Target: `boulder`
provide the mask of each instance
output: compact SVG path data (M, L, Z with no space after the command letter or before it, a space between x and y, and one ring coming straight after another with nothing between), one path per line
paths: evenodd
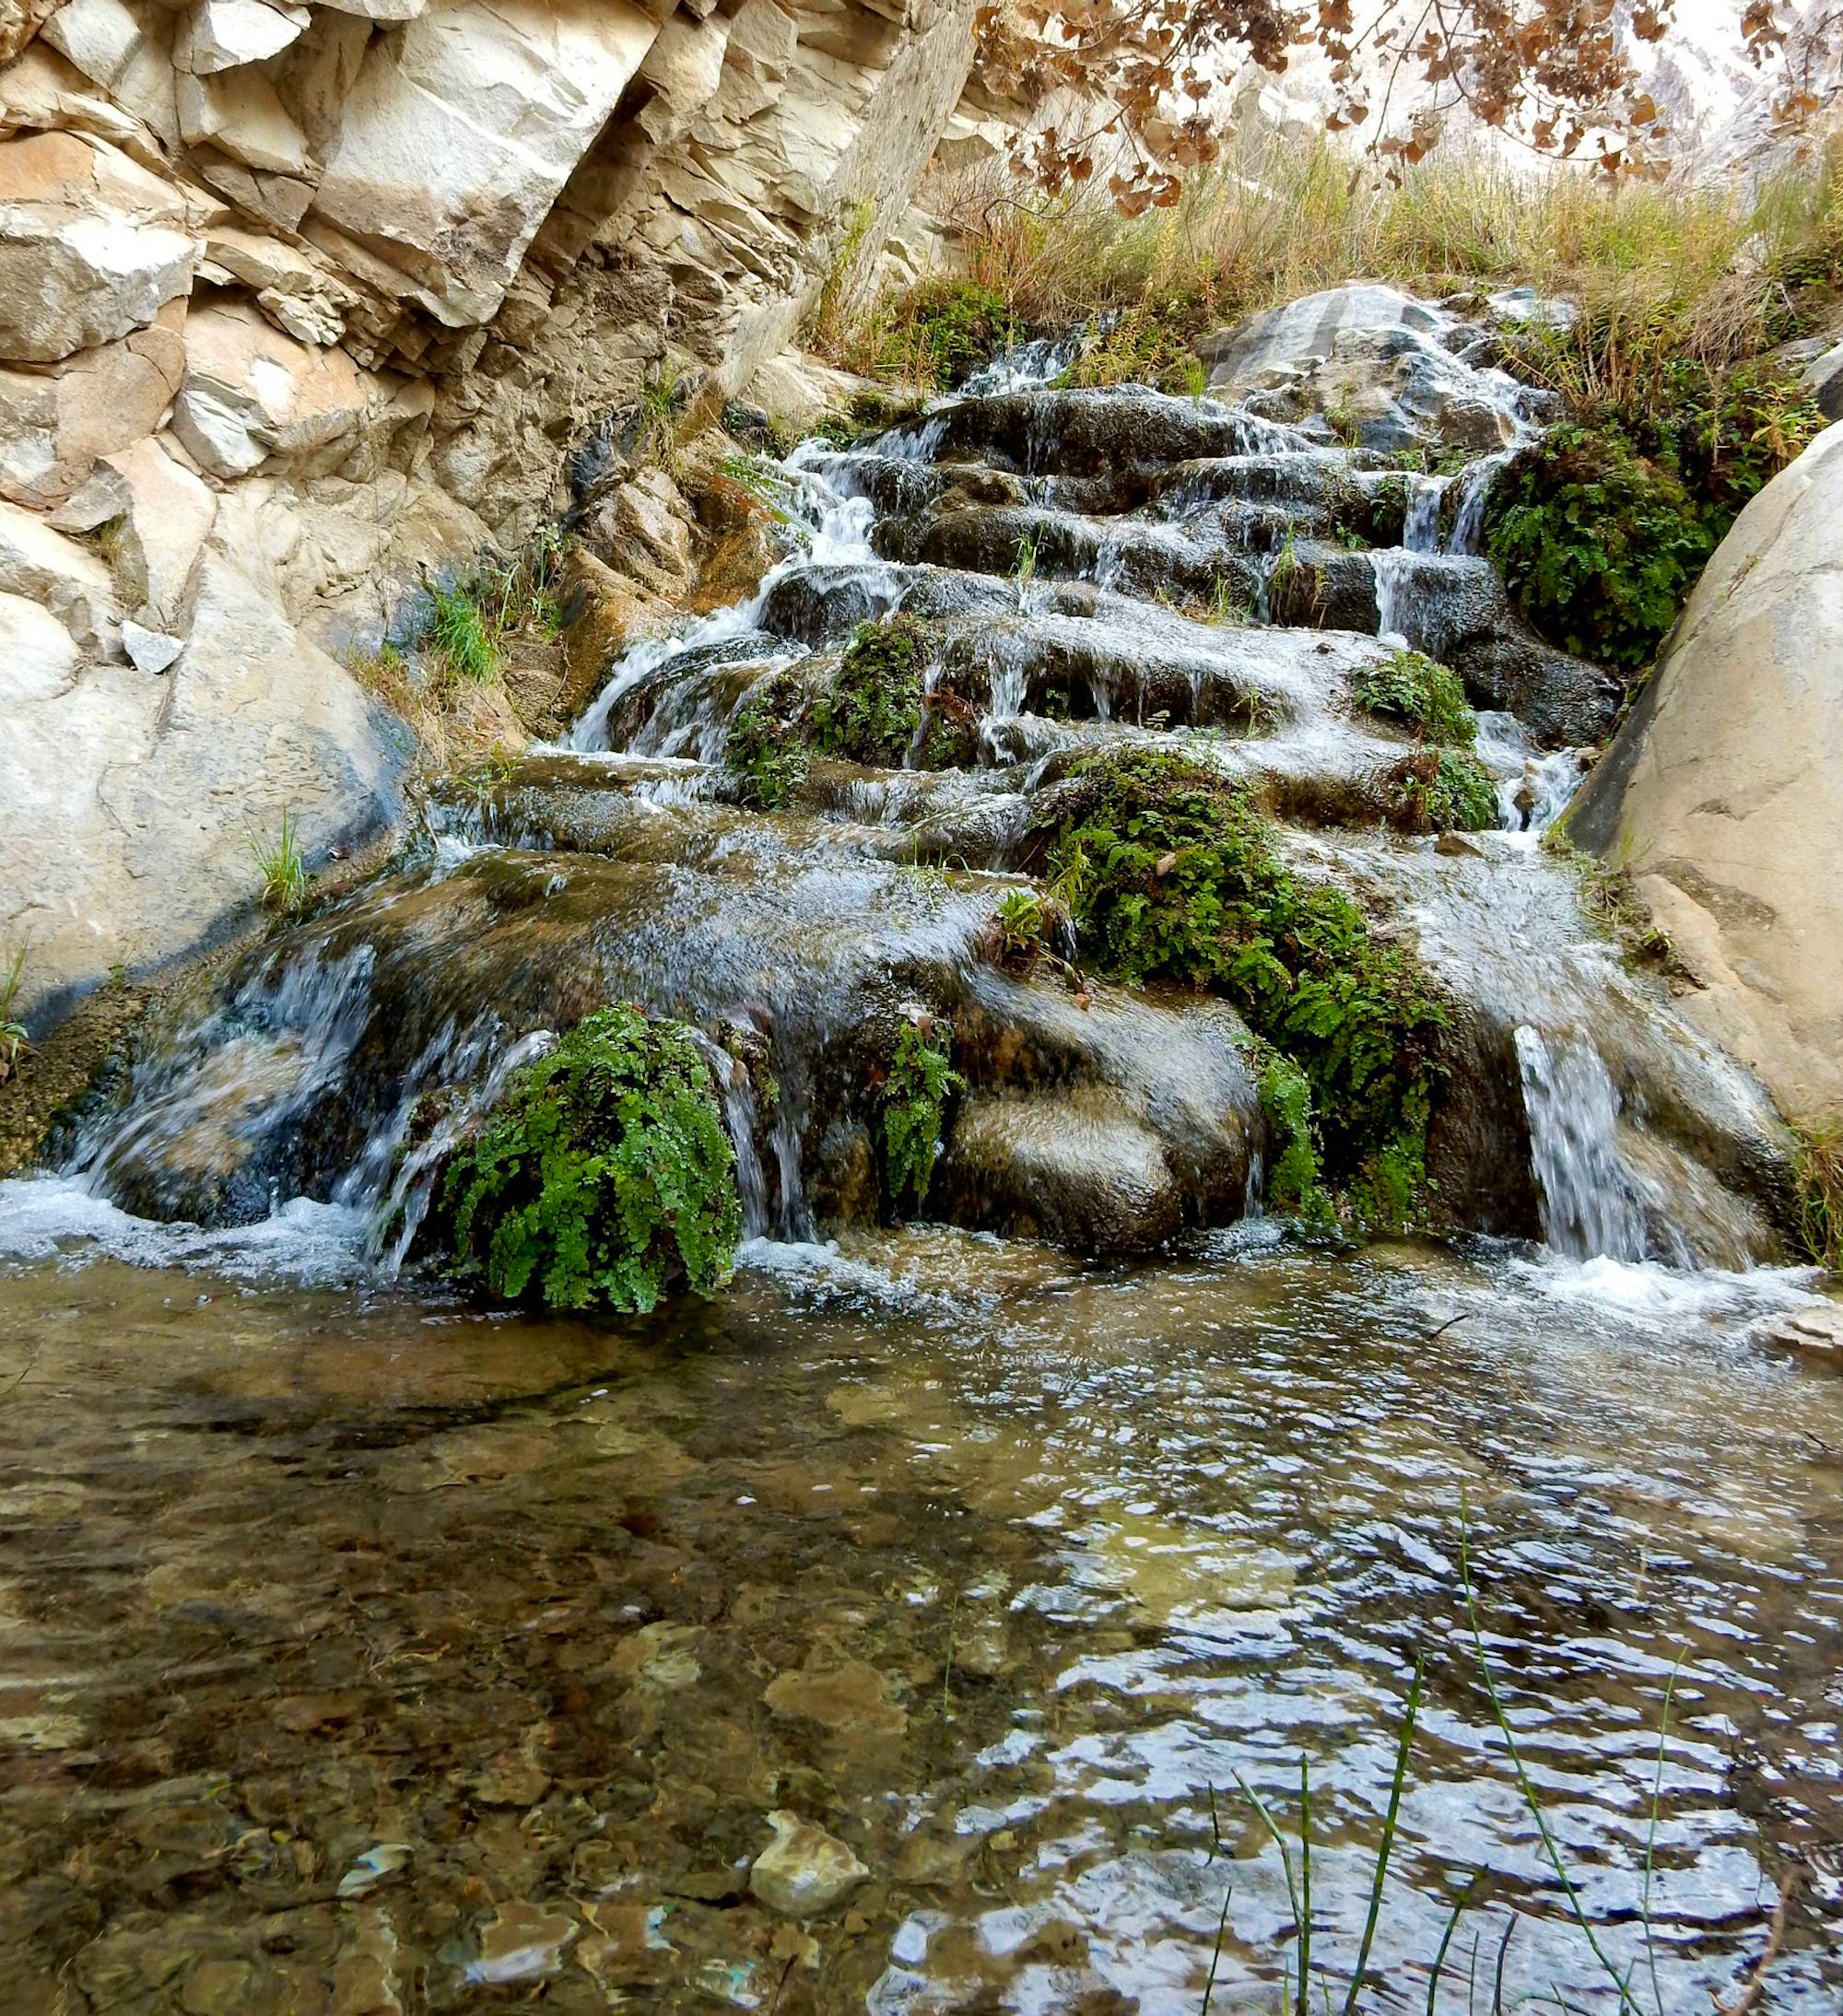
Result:
M92 551L53 528L39 515L11 504L0 503L0 592L26 596L42 604L88 651L105 652L112 650L120 620L115 584L109 567Z
M76 645L66 628L38 601L10 592L0 592L0 701L9 706L54 698L73 683L77 662Z
M57 6L59 0L0 0L0 64L12 62L28 44Z
M358 839L394 815L402 735L342 667L295 632L260 568L215 543L202 558L185 649L158 677L129 665L94 667L53 691L46 670L34 696L8 697L12 732L0 739L0 941L30 941L25 1007L30 1016L101 980L114 961L152 968L249 916L256 890L249 843L289 815L311 861L334 842ZM33 641L44 666L62 664L56 639L40 623ZM0 603L0 622L18 614Z
M263 61L278 53L299 37L311 20L307 7L269 4L269 0L198 0L176 45L175 57L180 68L200 76Z
M1638 890L1701 987L1680 1004L1689 1018L1757 1072L1786 1114L1801 1119L1843 1106L1843 893L1828 847L1843 829L1843 580L1836 567L1836 526L1843 511L1843 428L1831 427L1748 504L1708 565L1629 717L1567 815L1567 832L1576 843L1631 870Z
M393 258L415 282L417 296L438 319L457 326L487 320L502 299L526 249L579 161L593 144L655 39L656 21L628 0L438 0L396 33L370 43L315 200L315 213Z
M1484 333L1438 306L1375 283L1353 282L1259 314L1198 344L1214 391L1246 399L1253 411L1295 424L1319 417L1332 433L1356 445L1381 451L1450 446L1482 453L1515 440L1530 395L1500 370L1470 362L1458 352L1473 348Z
M190 289L196 247L190 234L174 226L184 218L183 206L173 191L111 146L72 134L37 134L0 145L0 357L53 363L84 349L116 340L153 322L163 305Z
M71 531L111 529L115 578L125 598L153 623L178 624L185 608L194 568L217 514L217 494L170 451L163 440L150 437L104 459L88 483L53 517L53 522Z
M389 406L392 391L382 381L361 369L345 350L303 345L277 330L249 303L230 302L195 311L185 329L186 379L174 412L173 429L186 450L208 474L226 478L245 475L276 455L297 463L313 462L318 451L329 451L335 466L365 425Z
M163 308L155 322L117 341L77 352L46 368L0 369L0 497L41 509L59 505L88 476L98 459L154 433L184 380L184 300L174 299Z
M47 24L41 46L59 52L77 72L135 119L146 123L170 148L179 141L172 59L175 32L185 18L151 0L65 0Z

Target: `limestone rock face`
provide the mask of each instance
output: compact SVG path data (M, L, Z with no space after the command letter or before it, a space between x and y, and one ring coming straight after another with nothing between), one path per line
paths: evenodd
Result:
M1567 815L1569 838L1610 861L1624 862L1702 989L1681 1003L1688 1016L1757 1072L1788 1117L1805 1119L1843 1105L1843 889L1833 857L1843 828L1843 577L1837 572L1837 526L1843 512L1843 428L1831 427L1747 506L1708 565L1637 706Z
M195 250L192 238L172 225L182 207L158 180L111 147L65 135L38 135L0 144L0 357L52 363L152 322L164 303L189 291Z
M570 506L628 571L601 585L602 641L653 625L697 577L686 500L622 449L649 381L681 384L680 413L710 419L793 334L840 248L888 240L960 98L971 60L973 0L0 0L0 954L29 944L20 1005L36 1021L117 963L155 965L229 921L253 896L247 828L292 814L311 853L388 815L397 746L337 658L376 651L428 570L513 546Z

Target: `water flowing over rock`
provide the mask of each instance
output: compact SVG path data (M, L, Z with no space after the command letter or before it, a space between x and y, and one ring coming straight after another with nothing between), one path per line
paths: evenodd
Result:
M1702 988L1685 1002L1687 1016L1758 1072L1788 1114L1809 1119L1843 1103L1843 904L1831 855L1843 828L1843 600L1835 578L1835 529L1843 497L1843 429L1831 427L1746 507L1710 562L1629 718L1567 815L1569 837L1629 869Z
M843 449L811 440L784 465L785 551L753 595L616 656L563 747L446 782L429 809L433 844L384 879L251 954L204 1010L145 1059L124 1118L94 1138L89 1180L134 1208L220 1223L300 1190L377 1212L379 1250L402 1260L426 1211L440 1156L402 1149L426 1094L466 1099L519 1046L616 1000L698 1025L712 1048L751 1234L793 1238L906 1210L1091 1249L1145 1249L1259 1208L1278 1148L1258 1098L1250 1035L1227 1002L1181 987L1123 988L1078 972L1051 940L1006 951L1005 906L1039 888L1058 820L1091 756L1162 749L1246 788L1296 876L1352 891L1377 937L1419 962L1448 1007L1426 1162L1441 1221L1625 1257L1738 1263L1767 1252L1784 1152L1765 1098L1582 920L1569 879L1535 845L1571 749L1548 751L1578 667L1511 629L1531 672L1477 736L1503 826L1437 845L1427 746L1360 696L1403 667L1403 639L1428 639L1487 566L1476 558L1297 537L1271 511L1400 536L1414 512L1378 505L1388 467L1240 408L1138 393L1011 386ZM921 1201L900 1197L886 1135L898 1038L910 1026L945 1030L963 1088L945 1096L942 1154ZM899 611L915 696L867 753L798 739L841 689L858 626ZM1349 562L1370 582L1405 557L1387 638L1374 595L1341 597L1335 570ZM1474 703L1505 698L1488 655L1456 653ZM1251 582L1275 621L1204 591L1205 579ZM1286 570L1321 565L1332 590L1283 595ZM782 723L757 750L749 721Z

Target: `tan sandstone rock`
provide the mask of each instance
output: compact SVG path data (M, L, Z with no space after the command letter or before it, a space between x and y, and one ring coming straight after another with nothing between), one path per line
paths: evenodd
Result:
M1569 809L1566 829L1576 843L1632 869L1638 888L1703 988L1682 1002L1683 1012L1758 1073L1786 1115L1800 1119L1843 1105L1843 890L1835 856L1843 827L1843 576L1837 565L1837 526L1843 518L1843 427L1831 427L1746 507L1704 573L1650 679L1607 754Z
M40 134L0 142L0 358L52 363L151 323L163 305L190 288L196 245L185 230L173 228L185 212L170 189L113 147L74 134Z

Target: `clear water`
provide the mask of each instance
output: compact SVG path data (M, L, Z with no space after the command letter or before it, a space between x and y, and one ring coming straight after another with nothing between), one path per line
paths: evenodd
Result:
M122 1218L0 1272L0 1622L7 1758L0 1818L0 2005L14 2010L553 2008L1197 2011L1214 1963L1214 2008L1274 2010L1297 1952L1280 1862L1237 1777L1296 1833L1299 1759L1311 1770L1315 1960L1341 1987L1355 1952L1410 1672L1424 1659L1427 1686L1365 2008L1417 2010L1453 1900L1472 1883L1443 2008L1461 2009L1473 1940L1487 1984L1507 1927L1506 1988L1613 2009L1517 1790L1484 1689L1461 1589L1463 1535L1489 1664L1580 1902L1654 2006L1640 1911L1664 1692L1672 1684L1649 1916L1661 2006L1698 2012L1758 1954L1779 1873L1811 1861L1767 2008L1838 2008L1843 1812L1843 1378L1766 1334L1811 1295L1803 1276L1711 1276L1499 1249L1379 1248L1345 1260L1289 1248L1262 1223L1155 1266L1085 1267L1040 1248L924 1229L835 1248L763 1246L722 1303L626 1326L497 1316L329 1265L341 1228L297 1212L215 1253ZM749 1896L747 1868L788 1810L845 1841L870 1872L847 1902L801 1928ZM44 1185L0 1188L0 1244L44 1246Z

